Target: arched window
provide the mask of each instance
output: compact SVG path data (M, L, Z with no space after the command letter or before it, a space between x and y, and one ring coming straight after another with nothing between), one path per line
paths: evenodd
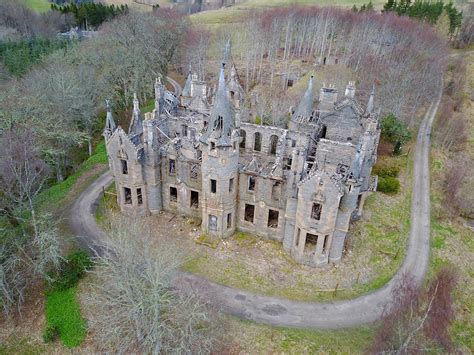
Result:
M320 136L320 138L326 138L327 128L326 124L325 126L324 124L321 129Z
M246 131L242 129L240 131L241 142L240 140L240 148L245 148L246 144Z
M261 133L257 132L254 135L254 150L257 151L261 151Z
M272 135L270 138L270 155L276 155L278 141L278 137L276 135Z

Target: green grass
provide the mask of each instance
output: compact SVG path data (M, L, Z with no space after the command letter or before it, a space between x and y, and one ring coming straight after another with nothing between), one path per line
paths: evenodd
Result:
M34 11L39 13L43 13L49 11L51 6L50 2L47 1L49 0L21 0L25 5L25 6Z
M53 327L58 329L59 333L59 337L66 347L71 348L79 346L85 338L86 332L86 321L82 318L78 301L76 296L77 288L73 287L65 290L56 290L47 295L46 299L45 310L47 323L47 327Z
M374 327L363 326L359 327L340 330L313 330L280 328L229 318L229 334L233 337L240 348L240 353L269 354L318 354L322 353L337 354L354 354L363 353L371 343L374 335Z
M50 187L39 194L35 202L42 208L50 209L53 206L58 206L66 197L81 176L92 169L98 164L107 164L107 155L104 142L100 142L97 146L94 154L81 164L80 168L72 175L63 181Z

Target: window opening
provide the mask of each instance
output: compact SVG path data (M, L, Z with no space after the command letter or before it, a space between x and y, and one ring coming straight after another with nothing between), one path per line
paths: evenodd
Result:
M245 148L246 146L246 131L242 129L240 131L241 142L240 140L240 148Z
M211 189L211 193L216 193L217 187L217 181L213 179L210 180Z
M209 230L212 231L217 231L217 216L213 215L209 215Z
M322 208L322 205L318 203L313 203L311 214L311 218L316 220L320 220Z
M245 221L253 223L254 221L254 217L255 207L254 205L246 204L245 205Z
M227 229L230 229L232 226L232 215L233 214L229 213L227 215Z
M132 198L131 189L126 187L124 187L124 194L125 204L132 204Z
M198 208L199 206L199 193L196 191L191 190L190 202L190 206L193 208Z
M255 177L253 176L249 176L248 183L248 190L250 191L254 191L255 189Z
M122 174L128 174L128 164L126 160L121 160Z
M306 234L305 249L305 253L315 253L318 240L318 236L313 234L308 233Z
M229 192L233 192L234 188L234 178L231 178L229 181Z
M272 228L276 228L278 227L279 211L270 209L269 211L268 220L268 227Z
M198 170L199 168L197 164L192 164L190 170L190 179L195 180L199 179L198 178Z
M142 190L141 188L137 188L137 197L138 205L142 205L143 203Z
M170 202L177 202L177 188L175 187L170 187Z
M322 253L325 254L327 253L327 247L329 236L327 235L325 235L323 244L323 248Z
M258 132L257 131L254 135L254 150L257 151L261 151L261 134Z
M272 155L276 155L278 141L278 137L274 135L273 134L270 138L270 154Z
M174 175L175 173L176 166L175 165L175 160L173 159L169 159L169 175Z

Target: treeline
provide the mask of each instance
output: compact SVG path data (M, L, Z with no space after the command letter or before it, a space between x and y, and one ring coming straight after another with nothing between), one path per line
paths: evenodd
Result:
M65 40L41 38L39 37L34 37L30 39L19 41L0 42L0 60L12 75L17 76L21 76L27 72L31 67L41 61L43 57L59 49L67 49L70 44Z
M90 26L96 27L100 25L104 22L110 20L116 16L126 14L128 11L128 5L121 5L117 6L113 5L105 5L100 3L88 2L77 4L73 2L64 5L51 4L52 11L57 11L63 14L70 14L74 17L76 24L84 28L88 28Z
M180 39L186 36L187 24L182 17L170 11L162 11L151 13L129 13L121 17L119 21L111 21L101 26L101 35L79 43L67 51L57 51L50 55L41 66L37 66L20 79L12 80L0 92L0 227L2 231L0 237L0 272L0 306L6 314L20 302L34 277L46 278L47 270L60 259L56 225L52 221L52 217L37 210L37 195L54 180L61 181L75 169L80 161L76 160L77 152L88 146L91 153L93 137L103 129L102 114L106 98L112 99L115 110L122 111L127 108L135 91L144 102L152 95L155 76L166 73L170 61L180 54ZM38 270L38 262L44 269Z
M449 20L449 28L448 32L450 36L454 36L459 29L461 28L463 16L462 11L457 10L453 3L451 1L446 4L442 1L416 0L413 2L410 0L402 0L398 1L394 0L388 0L384 7L384 12L393 12L400 16L407 16L436 25L444 11L447 15Z
M360 79L357 96L363 100L368 96L372 83L376 83L376 103L384 115L392 113L409 124L413 123L415 114L422 103L433 98L439 87L439 78L444 68L444 59L447 49L445 41L427 24L391 14L380 15L373 12L354 13L353 11L333 8L301 7L294 7L270 10L251 16L244 26L227 35L233 40L234 58L239 58L243 68L238 68L245 79L244 85L247 90L254 84L265 84L275 88L284 88L292 69L293 63L298 60L322 65L327 62L337 63L349 68L354 72L351 80ZM344 92L345 83L338 83L339 92Z

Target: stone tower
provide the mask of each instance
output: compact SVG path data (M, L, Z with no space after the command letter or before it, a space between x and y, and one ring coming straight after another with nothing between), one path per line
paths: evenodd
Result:
M235 232L236 224L238 185L239 139L239 134L236 125L232 106L227 95L223 66L220 73L217 91L215 97L215 102L210 114L210 118L205 133L201 136L202 164L202 226L203 232L221 237L229 237Z

